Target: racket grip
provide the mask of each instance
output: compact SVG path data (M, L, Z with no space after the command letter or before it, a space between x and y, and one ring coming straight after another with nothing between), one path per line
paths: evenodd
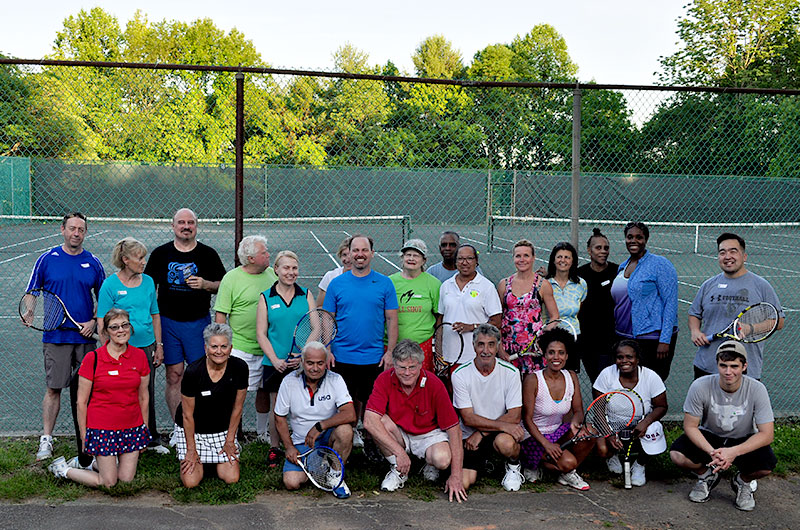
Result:
M632 489L631 478L631 467L630 462L626 460L624 463L624 489Z
M509 356L509 361L511 361L515 360L519 358L519 355L517 354L513 354Z
M708 342L712 342L714 339L714 335L712 334L708 334L710 335L706 335L706 338Z

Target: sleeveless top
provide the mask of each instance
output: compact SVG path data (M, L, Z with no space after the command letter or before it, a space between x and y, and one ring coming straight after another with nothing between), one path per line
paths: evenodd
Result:
M541 320L542 310L538 294L543 279L536 273L531 290L519 298L512 293L512 284L516 274L512 274L506 281L506 290L503 299L505 303L506 309L502 316L501 331L504 350L510 355L520 353L534 339L544 324ZM543 358L539 355L524 355L512 361L522 374L531 373L544 367ZM528 349L528 352L535 351L533 347Z
M556 431L562 423L563 418L571 409L571 403L574 392L573 382L569 370L561 370L560 373L565 379L565 389L563 398L558 401L553 400L542 371L535 372L538 384L538 388L532 418L532 420L542 434L549 434Z

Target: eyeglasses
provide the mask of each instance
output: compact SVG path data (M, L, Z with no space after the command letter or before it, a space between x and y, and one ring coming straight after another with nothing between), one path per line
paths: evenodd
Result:
M120 329L126 330L130 329L131 325L128 321L124 323L120 324L115 324L109 325L107 329L111 331L117 331Z
M457 257L456 261L461 261L470 262L476 260L476 257L472 256L468 256L470 257Z
M412 373L419 370L421 368L421 364L415 364L408 366L402 366L395 364L395 369L397 372L406 373Z

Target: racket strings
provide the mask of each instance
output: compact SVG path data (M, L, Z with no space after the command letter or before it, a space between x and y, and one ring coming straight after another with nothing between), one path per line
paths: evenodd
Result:
M56 297L45 292L38 292L40 293L27 295L21 300L19 311L21 316L25 322L33 328L48 331L52 331L57 329L66 321L66 314L62 305Z
M316 449L305 457L305 465L306 471L317 484L324 488L332 489L340 484L342 476L342 464L338 457L334 454L323 449Z
M617 433L630 426L635 412L632 400L627 396L621 393L613 392L595 400L586 413L586 424L591 427L593 434L599 435L604 437L612 434Z
M310 342L315 341L320 342L326 346L331 343L337 332L337 325L335 319L332 314L326 311L318 310L306 314L296 326L294 340L297 346L301 348Z
M432 343L434 367L437 374L442 375L450 365L445 361L444 352L444 325L440 325L435 328Z
M750 342L755 342L770 335L778 324L778 315L776 309L772 306L768 304L759 304L752 307L746 311L738 318L734 327L734 333L737 338Z

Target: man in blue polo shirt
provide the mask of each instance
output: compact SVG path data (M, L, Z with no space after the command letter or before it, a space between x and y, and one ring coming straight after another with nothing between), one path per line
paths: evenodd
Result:
M398 333L398 302L394 285L388 277L371 270L371 261L374 255L372 238L357 234L352 237L350 243L351 271L346 272L331 281L322 307L335 315L339 330L331 347L335 360L335 371L343 377L354 401L358 419L363 418L364 405L367 401L372 390L374 382L380 372L392 367L391 353L397 343ZM364 446L360 434L356 428L354 446ZM384 334L387 338L386 349L383 342Z
M42 254L35 264L25 291L40 288L53 292L61 298L71 316L82 325L80 330L61 329L43 333L43 352L47 386L43 402L43 431L36 456L37 461L52 457L53 443L52 434L60 408L61 389L69 387L79 455L69 462L72 467L79 465L85 468L91 465L92 457L83 453L76 416L77 406L77 371L85 354L97 346L92 336L95 326L94 301L105 278L105 273L101 262L82 247L87 231L87 221L83 214L76 212L64 215L61 226L64 243Z

